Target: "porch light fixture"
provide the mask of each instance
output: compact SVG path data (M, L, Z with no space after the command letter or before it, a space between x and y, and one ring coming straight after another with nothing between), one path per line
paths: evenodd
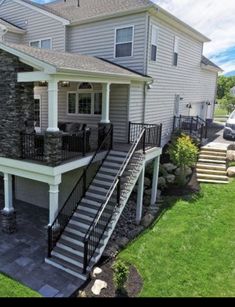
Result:
M44 87L48 86L48 82L46 81L39 81L39 85L40 87Z
M61 83L61 87L70 87L70 82L66 81L62 81Z
M192 107L191 103L190 103L185 106L189 109L193 108Z
M208 100L206 103L207 106L210 106L211 104L210 100L209 102Z

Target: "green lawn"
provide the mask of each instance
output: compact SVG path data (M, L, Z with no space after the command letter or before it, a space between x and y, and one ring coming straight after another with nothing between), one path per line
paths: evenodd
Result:
M147 231L119 255L120 258L135 265L143 279L144 285L140 297L235 297L235 181L227 185L202 185L202 191L200 196L191 201L177 201L169 200L169 209L164 211L160 218L151 229Z
M9 298L17 298L36 297L40 297L42 296L38 293L24 286L18 282L15 281L2 274L0 274L0 298L4 298L8 297Z
M215 117L218 116L223 116L227 115L227 111L226 110L219 107L219 105L216 105L215 110Z

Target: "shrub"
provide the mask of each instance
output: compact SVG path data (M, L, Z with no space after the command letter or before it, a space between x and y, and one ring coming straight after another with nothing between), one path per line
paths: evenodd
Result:
M168 152L169 152L170 156L172 162L179 167L180 171L179 177L179 181L178 182L180 186L184 186L186 183L186 173L187 167L191 167L194 166L197 160L198 154L199 152L197 147L193 142L193 141L189 136L185 135L181 135L180 137L173 139L171 144L170 144Z
M116 261L112 268L113 268L114 272L114 276L113 279L116 289L118 293L124 293L125 291L125 284L127 280L129 273L129 268L123 261L119 260L117 261Z

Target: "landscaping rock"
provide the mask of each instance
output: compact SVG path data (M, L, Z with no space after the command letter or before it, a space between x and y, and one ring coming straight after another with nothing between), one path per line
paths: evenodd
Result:
M155 218L152 214L148 213L149 214L145 215L141 222L141 225L145 227L146 228L150 225L151 225Z
M144 185L147 187L151 187L151 180L149 178L145 177L144 181Z
M127 237L123 237L119 239L118 242L117 241L119 247L122 248L126 246L129 242L129 239Z
M191 168L190 167L186 167L186 177L191 176L193 172ZM175 175L178 176L180 175L180 168L177 168L175 172Z
M164 164L163 165L163 166L168 173L172 173L173 171L177 169L177 166L173 165L175 164L170 163L166 163Z
M95 277L100 274L102 273L102 269L101 269L98 267L96 267L93 271L93 272L92 276Z
M164 189L166 186L166 179L163 177L159 177L158 180L158 186L160 189Z
M147 176L147 177L151 178L153 174L153 163L150 163L146 166L145 173Z
M152 190L153 189L148 189L146 190L145 190L144 194L145 192L145 195L151 196Z
M131 231L129 233L128 237L131 241L132 240L138 236L144 229L145 228L141 225L139 226L135 226L135 228Z
M235 167L229 167L227 173L229 177L235 177Z
M102 289L106 289L108 285L107 284L107 283L101 280L99 280L97 279L94 284L91 290L93 294L99 296L102 290Z
M113 258L115 258L118 253L119 249L119 246L117 244L113 243L111 245L111 242L105 250L103 254L104 257Z
M227 158L229 162L231 162L235 161L235 151L233 150L228 150L227 153Z
M175 175L169 174L168 176L167 174L166 180L169 184L173 184L175 182L176 176Z
M147 195L145 195L144 200L144 206L149 206L151 201L151 196Z
M159 190L157 192L157 198L158 200L161 196L162 192L163 191Z

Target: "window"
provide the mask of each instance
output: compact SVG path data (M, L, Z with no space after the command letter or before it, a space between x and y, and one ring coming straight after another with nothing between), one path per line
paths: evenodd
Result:
M75 93L68 93L68 114L76 114L76 110L77 98L77 94Z
M42 40L31 41L30 43L31 48L32 47L44 49L52 49L52 40L50 39L44 39Z
M102 93L95 93L94 96L94 114L97 115L101 115L102 113Z
M174 47L173 60L173 64L174 66L178 66L178 61L179 45L179 37L176 37L175 35Z
M116 32L115 51L115 56L116 58L123 57L128 57L132 56L133 44L133 26L129 27L117 29L116 28Z
M82 93L80 94L79 95L79 114L91 114L91 113L92 100L91 93Z
M158 44L158 36L159 30L156 26L152 26L152 30L151 45L151 59L152 61L156 61L157 60Z

